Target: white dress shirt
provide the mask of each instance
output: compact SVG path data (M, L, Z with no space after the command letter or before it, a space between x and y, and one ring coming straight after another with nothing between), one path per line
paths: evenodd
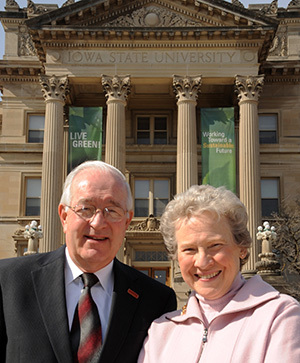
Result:
M102 334L102 341L105 338L108 325L108 321L110 314L114 282L113 269L113 260L112 262L99 271L93 273L99 278L99 283L96 283L91 289L91 294L97 306L101 322ZM71 329L75 311L83 286L82 278L79 276L83 273L72 260L66 246L65 251L66 256L65 273L65 289L67 309L69 328L70 331Z

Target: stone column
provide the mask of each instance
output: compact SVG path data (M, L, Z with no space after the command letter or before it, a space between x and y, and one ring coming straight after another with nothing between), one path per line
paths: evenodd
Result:
M69 90L68 77L40 76L40 82L44 99L46 103L44 137L42 174L41 209L41 223L44 235L40 243L40 252L47 252L58 248L61 242L61 225L57 210L62 191L63 177L64 132L63 117L63 109L66 97Z
M260 177L259 131L258 122L258 100L263 86L264 76L236 76L235 84L239 102L240 112L239 147L239 174L240 198L246 207L249 217L248 227L253 241L253 245L250 254L249 262L244 266L244 273L255 274L255 265L258 258L259 249L256 240L256 228L261 222L261 200Z
M107 101L107 113L106 134L105 157L105 162L106 162L114 166L125 174L126 147L125 120L125 108L127 99L130 92L130 76L121 77L115 76L113 77L102 75L102 83Z
M185 191L192 185L198 184L198 173L197 150L196 116L196 109L198 93L200 91L201 81L201 76L193 77L182 77L174 75L173 80L173 87L176 95L178 108L177 140L177 169L176 192L181 193Z

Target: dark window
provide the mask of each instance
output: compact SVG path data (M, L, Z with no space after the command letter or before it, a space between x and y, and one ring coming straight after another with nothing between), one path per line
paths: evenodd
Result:
M44 137L44 132L45 116L43 115L29 115L28 118L28 142L31 143L43 143Z
M273 144L278 142L278 118L277 114L260 114L259 117L259 134L260 144Z
M150 118L148 117L138 117L137 126L137 143L140 144L150 144Z
M25 211L25 215L28 216L39 216L40 214L40 210L41 182L41 178L27 178L26 181L26 194Z
M273 212L274 213L278 213L279 211L279 180L277 179L262 179L261 182L261 195L262 213L262 217L272 217Z
M148 145L157 144L167 144L167 116L137 116L137 144L144 144Z
M165 117L155 117L154 120L154 144L166 144L167 142L167 118Z

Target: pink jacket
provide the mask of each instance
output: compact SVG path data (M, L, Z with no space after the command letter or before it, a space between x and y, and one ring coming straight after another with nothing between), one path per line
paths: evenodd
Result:
M300 363L300 305L296 300L289 296L281 294L268 284L263 281L259 275L248 280L227 305L211 322L209 326L204 326L198 301L193 292L190 296L185 314L180 310L165 314L153 322L150 328L142 350L137 363L196 363L200 362L215 363Z

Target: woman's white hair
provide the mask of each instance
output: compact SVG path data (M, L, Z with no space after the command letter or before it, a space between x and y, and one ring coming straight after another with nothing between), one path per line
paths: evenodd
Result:
M176 195L173 200L169 202L161 218L160 225L160 229L163 236L165 245L170 256L173 259L177 258L177 243L175 235L177 224L185 219L199 216L205 212L210 212L216 214L219 218L223 216L227 219L236 244L242 247L250 248L252 241L250 234L247 228L248 217L246 209L244 205L235 194L223 187L216 188L209 185L194 185L185 192ZM249 250L246 256L241 262L241 266L247 262L249 255Z
M96 170L102 172L108 172L112 175L123 184L127 193L127 197L126 206L128 211L132 209L133 202L130 187L126 180L125 176L115 167L102 161L95 160L97 161L88 161L84 162L71 171L68 175L65 181L61 198L60 203L66 206L70 205L72 199L71 190L72 183L76 175L78 175L81 171L86 170Z

